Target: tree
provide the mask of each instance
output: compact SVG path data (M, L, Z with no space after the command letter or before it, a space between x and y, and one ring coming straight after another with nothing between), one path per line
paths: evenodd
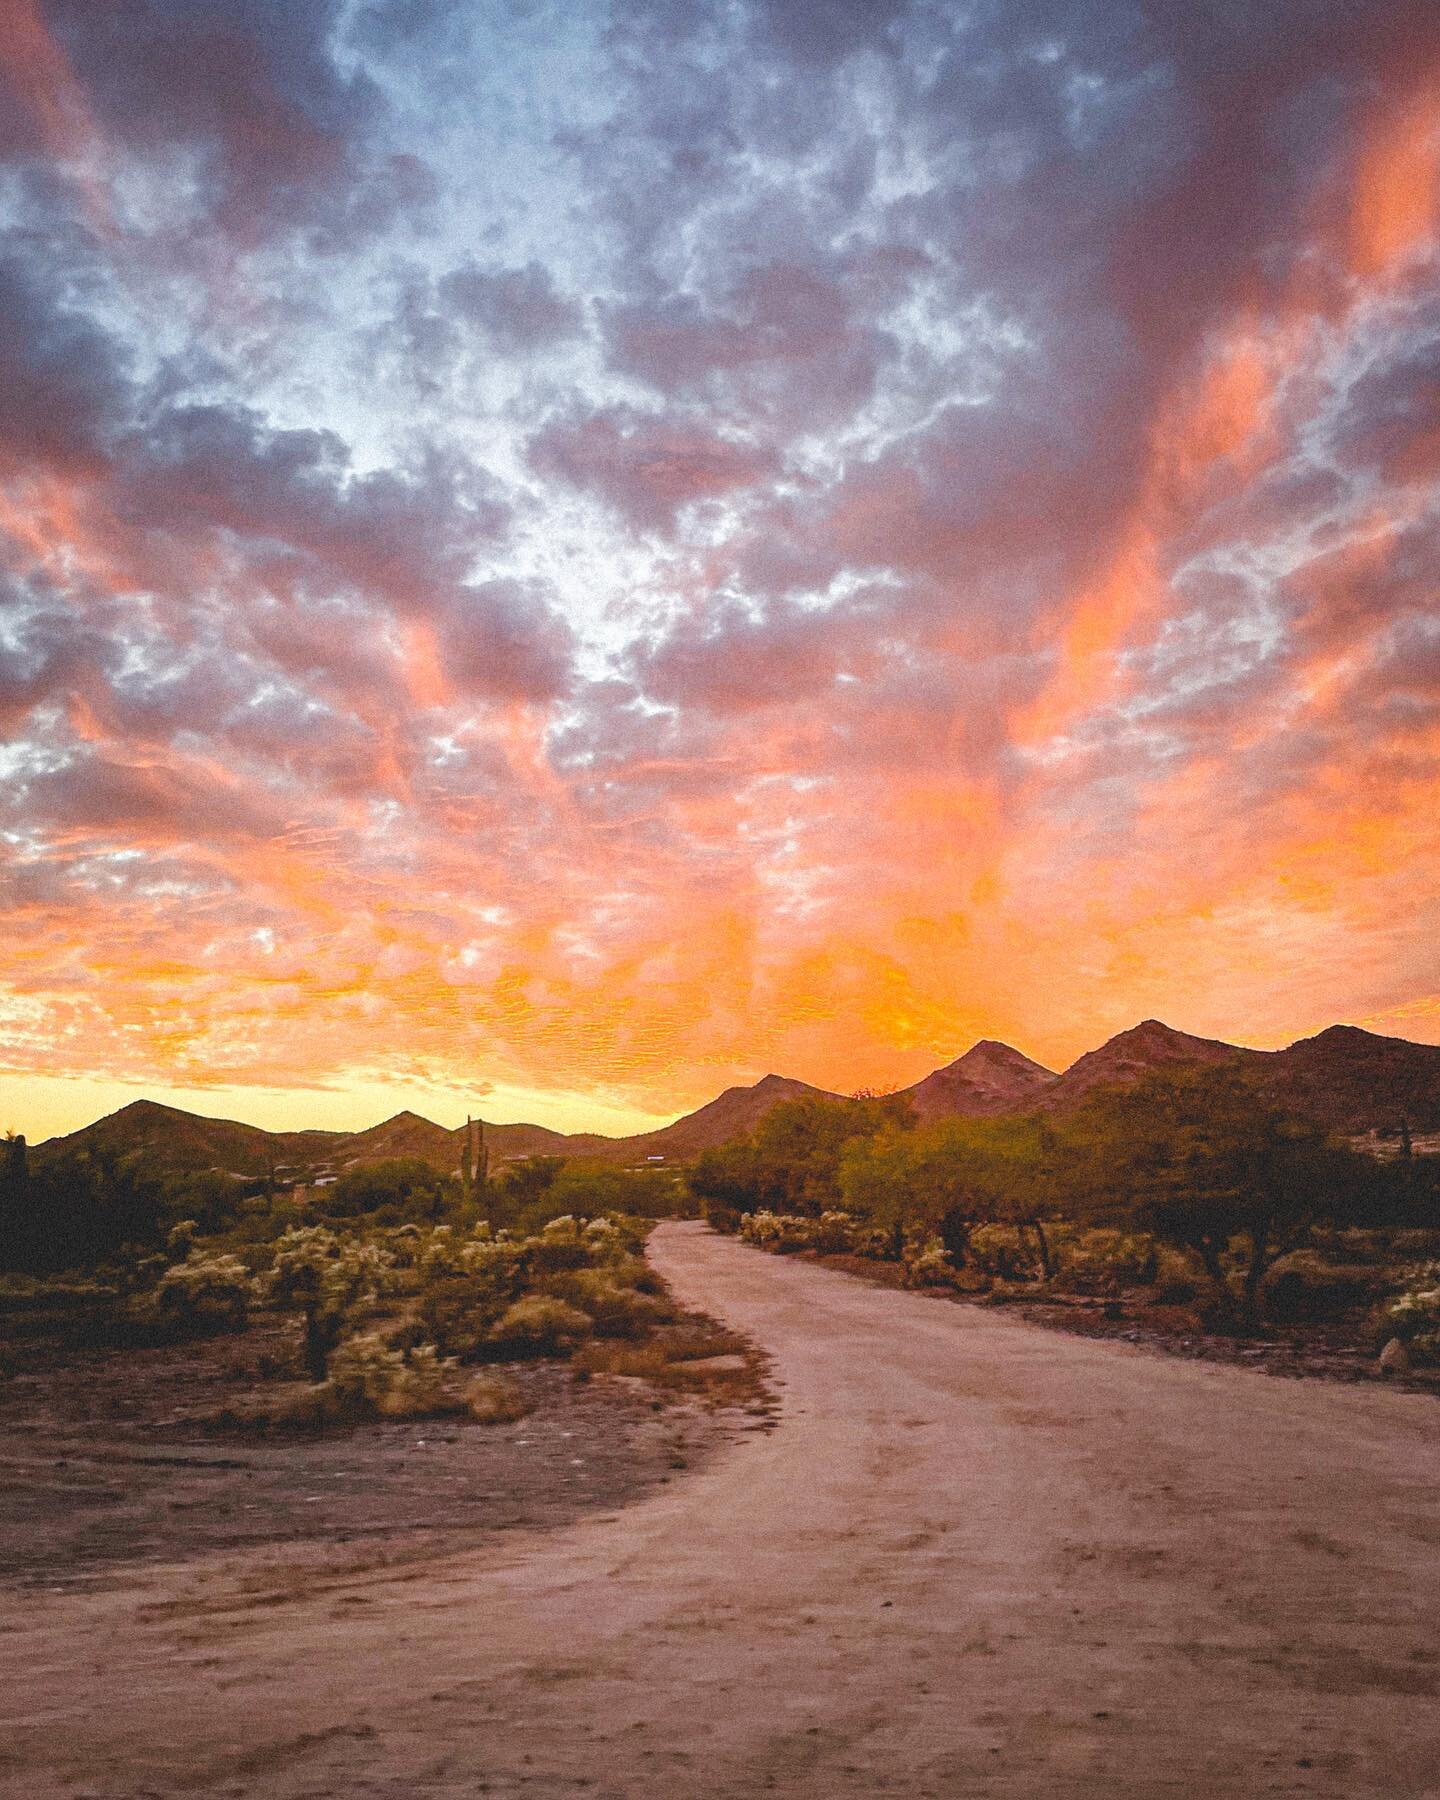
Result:
M847 1145L859 1140L899 1131L913 1124L913 1114L907 1102L897 1098L832 1101L807 1096L777 1105L762 1119L753 1134L757 1183L769 1196L767 1203L789 1213L813 1217L832 1204L839 1193L841 1161Z
M1048 1147L1046 1128L1031 1120L948 1119L913 1131L896 1132L848 1144L841 1166L841 1189L846 1207L867 1217L890 1236L892 1255L901 1256L907 1235L937 1234L954 1263L963 1262L971 1229L981 1223L1006 1222L1035 1234L1042 1275L1053 1273L1044 1219L1056 1208L1055 1183L1041 1150Z
M424 1159L407 1157L382 1160L348 1169L326 1193L319 1205L327 1217L350 1218L391 1208L409 1220L439 1220L455 1195L454 1184Z
M1225 1305L1232 1299L1222 1258L1235 1240L1242 1244L1240 1310L1246 1319L1257 1317L1264 1275L1277 1258L1302 1245L1317 1222L1351 1212L1366 1174L1354 1154L1332 1143L1318 1126L1290 1116L1266 1100L1244 1072L1223 1066L1209 1069L1158 1072L1129 1089L1098 1094L1074 1120L1070 1134L1071 1156L1088 1162L1088 1211L1122 1213L1131 1222L1197 1254Z
M686 1176L690 1192L701 1204L709 1221L720 1230L736 1230L743 1215L761 1209L773 1209L783 1196L780 1186L751 1141L740 1139L702 1151Z
M7 1130L0 1153L0 1269L24 1268L28 1261L32 1221L27 1142L24 1136Z
M887 1235L891 1257L901 1258L908 1236L938 1234L954 1260L962 1255L969 1226L975 1216L973 1185L962 1132L956 1120L912 1132L896 1131L851 1140L845 1147L839 1170L839 1189L845 1209L862 1216Z

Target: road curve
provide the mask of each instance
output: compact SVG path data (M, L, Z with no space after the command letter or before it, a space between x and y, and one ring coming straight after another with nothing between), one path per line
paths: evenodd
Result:
M622 1514L403 1572L245 1599L172 1576L166 1603L141 1593L52 1598L0 1617L0 1793L104 1798L206 1793L254 1797L663 1796L974 1796L1059 1797L1440 1796L1440 1491L1436 1450L1440 1411L1426 1397L1273 1380L1051 1333L990 1313L872 1287L806 1264L764 1256L694 1225L663 1226L651 1254L682 1297L751 1333L773 1354L783 1397L781 1424Z

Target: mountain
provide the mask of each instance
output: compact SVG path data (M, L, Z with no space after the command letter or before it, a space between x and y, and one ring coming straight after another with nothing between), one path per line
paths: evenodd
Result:
M408 1110L364 1131L271 1132L232 1121L210 1118L142 1100L75 1132L37 1147L39 1157L75 1152L123 1155L140 1151L148 1162L171 1173L194 1173L216 1169L239 1175L262 1176L277 1168L287 1171L323 1166L338 1171L354 1164L416 1156L449 1174L459 1167L464 1137ZM749 1131L780 1101L807 1096L838 1098L803 1082L770 1074L752 1086L730 1088L695 1112L651 1133L615 1138L592 1134L565 1134L532 1124L486 1124L485 1137L492 1167L512 1159L540 1155L632 1162L655 1156L678 1162Z
M983 1039L958 1059L902 1091L900 1097L909 1100L920 1122L954 1116L976 1117L1029 1110L1057 1080L1056 1074L1005 1044Z
M807 1097L834 1100L840 1097L795 1079L769 1074L753 1085L731 1087L692 1113L652 1132L611 1138L594 1134L563 1135L533 1125L496 1125L485 1128L492 1162L530 1155L555 1155L632 1163L659 1156L671 1163L687 1160L702 1151L748 1134L774 1106L784 1101Z
M1254 1051L1180 1032L1150 1019L1078 1059L1040 1096L1040 1109L1053 1112L1069 1111L1100 1086L1129 1085L1157 1068L1181 1065L1200 1067L1233 1061L1255 1076L1261 1091L1276 1104L1331 1131L1353 1136L1376 1130L1395 1131L1403 1120L1415 1132L1440 1130L1440 1047L1385 1037L1340 1024L1276 1052Z
M1181 1066L1206 1066L1260 1055L1219 1041L1192 1036L1151 1019L1115 1036L1095 1050L1081 1056L1045 1090L1038 1103L1039 1111L1064 1112L1073 1109L1098 1088L1132 1084L1157 1069Z
M1008 1046L987 1039L903 1092L921 1120L1072 1109L1100 1087L1131 1084L1157 1068L1181 1066L1203 1067L1233 1061L1254 1073L1263 1092L1291 1111L1345 1135L1395 1131L1403 1120L1413 1132L1440 1132L1440 1049L1338 1025L1278 1052L1260 1052L1186 1034L1151 1018L1084 1055L1058 1076ZM251 1176L347 1166L402 1156L418 1156L446 1173L458 1169L464 1136L407 1111L362 1132L274 1132L140 1100L67 1136L36 1147L42 1158L72 1150L124 1156L135 1151L165 1170L186 1174L214 1169ZM807 1097L833 1100L839 1097L798 1080L770 1074L751 1086L733 1086L696 1111L652 1132L625 1137L562 1133L528 1123L486 1125L491 1166L539 1154L636 1163L652 1157L683 1164L701 1151L747 1134L781 1101Z
M464 1131L451 1131L407 1109L378 1125L361 1132L339 1136L326 1153L338 1169L357 1162L367 1163L397 1158L416 1158L429 1163L442 1173L451 1173L459 1167L463 1146Z
M810 1097L833 1101L841 1097L794 1079L769 1074L750 1087L736 1086L723 1091L717 1098L666 1127L634 1137L607 1141L623 1148L627 1159L663 1154L668 1161L677 1161L751 1132L773 1107L785 1101Z
M330 1160L346 1134L320 1130L277 1134L235 1121L206 1117L141 1099L65 1137L50 1140L40 1148L43 1155L74 1151L117 1157L140 1151L148 1161L171 1172L192 1173L216 1169L238 1174L262 1176L278 1165L303 1165Z
M1398 1128L1402 1121L1413 1131L1440 1131L1440 1047L1372 1034L1356 1027L1338 1025L1265 1057L1264 1090L1280 1104L1333 1130L1353 1134Z

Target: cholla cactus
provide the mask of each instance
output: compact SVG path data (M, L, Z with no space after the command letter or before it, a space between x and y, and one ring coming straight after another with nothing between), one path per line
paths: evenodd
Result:
M338 1235L324 1227L305 1227L288 1230L279 1240L266 1286L267 1298L300 1307L305 1317L305 1355L308 1372L316 1382L325 1378L329 1356L339 1339L348 1315L361 1305L371 1303L392 1286L396 1264L393 1256L373 1243Z
M466 1277L495 1288L512 1285L519 1275L522 1259L521 1246L494 1241L488 1236L459 1234L448 1227L440 1227L431 1233L415 1256L415 1267L422 1283L446 1277Z
M954 1271L949 1256L938 1238L928 1238L918 1245L907 1247L903 1262L905 1284L911 1287L946 1285L951 1281Z
M372 1412L382 1417L396 1418L433 1416L458 1409L460 1403L453 1386L457 1365L453 1360L441 1358L434 1344L423 1344L406 1353L388 1346L379 1332L357 1334L337 1346L330 1359L329 1382L343 1410L350 1413Z
M1424 1362L1440 1362L1440 1261L1413 1267L1407 1274L1405 1290L1386 1310L1386 1318L1395 1335L1405 1341L1413 1357Z
M618 1261L626 1255L627 1251L622 1232L612 1219L601 1217L590 1221L585 1227L581 1235L583 1244L593 1260L599 1263Z
M164 1270L151 1296L155 1317L177 1327L192 1330L239 1330L245 1325L254 1288L249 1271L240 1259L231 1255L192 1255Z

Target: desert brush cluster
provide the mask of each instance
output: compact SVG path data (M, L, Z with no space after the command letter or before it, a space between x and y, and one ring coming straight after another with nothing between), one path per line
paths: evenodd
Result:
M233 1333L266 1316L288 1321L296 1350L271 1397L224 1422L255 1430L314 1429L385 1419L451 1416L495 1423L518 1417L525 1404L502 1368L540 1358L569 1358L593 1343L643 1346L677 1312L642 1252L653 1214L674 1202L675 1182L646 1171L588 1170L536 1158L483 1183L445 1176L413 1158L355 1168L332 1186L304 1193L245 1192L235 1181L212 1177L150 1179L137 1167L78 1171L83 1194L118 1192L129 1235L90 1259L55 1269L35 1212L56 1189L51 1170L31 1186L12 1160L0 1222L9 1226L10 1270L0 1277L0 1302L12 1313L68 1320L74 1341L135 1349ZM104 1216L91 1229L103 1241Z
M919 1124L901 1101L865 1097L846 1103L800 1100L777 1106L748 1139L701 1155L689 1179L712 1225L766 1251L869 1259L907 1286L946 1288L991 1299L1138 1295L1196 1329L1257 1329L1352 1318L1379 1345L1398 1338L1414 1364L1440 1364L1440 1200L1433 1163L1403 1158L1381 1163L1267 1102L1240 1073L1216 1069L1157 1072L1128 1089L1103 1090L1069 1117L958 1119Z

